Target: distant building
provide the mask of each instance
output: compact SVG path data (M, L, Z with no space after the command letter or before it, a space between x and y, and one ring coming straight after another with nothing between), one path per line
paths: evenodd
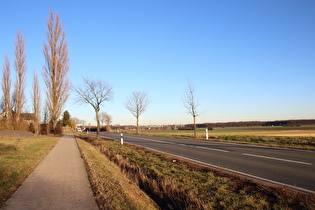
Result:
M76 128L76 132L81 132L85 130L85 129L84 125L80 124L77 124Z

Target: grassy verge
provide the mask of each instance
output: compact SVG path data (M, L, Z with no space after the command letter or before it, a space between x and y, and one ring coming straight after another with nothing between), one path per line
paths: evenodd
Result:
M11 196L12 194L22 183L35 168L44 157L50 151L60 138L61 137L48 137L43 137L19 138L0 138L0 206L4 204L5 200Z
M88 172L95 199L98 204L100 209L157 209L156 204L147 196L134 184L128 180L126 176L121 173L119 168L115 164L111 162L95 148L90 144L79 139L77 139L78 144L82 155L86 163L86 167Z
M129 145L125 145L121 146L118 142L107 140L94 141L91 137L80 137L85 139L101 151L110 160L120 167L123 172L135 183L142 189L158 204L161 209L310 209L315 208L315 196L295 192L285 188L268 187L258 183L254 183L242 178L229 176L219 171L214 171L191 164L181 160L175 160L174 158L159 154L140 147Z
M297 137L281 136L250 136L232 135L229 135L225 136L219 136L214 140L221 141L251 144L268 146L279 147L291 148L298 149L315 150L315 137L303 137L295 136Z

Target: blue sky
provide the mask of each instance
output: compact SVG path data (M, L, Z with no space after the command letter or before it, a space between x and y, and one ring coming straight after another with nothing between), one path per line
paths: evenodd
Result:
M194 84L201 114L197 119L198 123L215 122L261 120L300 119L315 119L315 1L311 0L247 0L214 1L208 0L108 0L100 1L48 0L36 1L0 0L0 64L2 69L5 53L9 56L11 61L12 81L14 81L14 44L17 29L23 33L26 41L27 73L26 95L28 99L27 109L31 112L31 102L30 95L32 83L32 76L34 69L41 75L44 59L42 51L47 27L46 23L50 8L59 13L67 35L71 68L68 75L74 87L81 84L83 76L106 81L114 87L114 99L104 104L102 110L113 116L113 124L135 124L135 119L123 104L132 91L146 91L151 100L151 104L141 118L141 124L177 124L192 123L192 118L185 110L182 100L189 79ZM90 106L74 104L74 93L69 99L65 108L73 116L94 124L94 111ZM45 94L45 85L41 82L43 105Z

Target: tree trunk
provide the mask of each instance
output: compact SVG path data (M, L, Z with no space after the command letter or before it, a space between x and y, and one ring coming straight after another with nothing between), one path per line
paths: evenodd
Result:
M99 139L100 131L100 125L99 114L99 110L96 109L95 111L96 115L97 127L97 139Z
M51 128L50 128L52 133L56 134L56 133L57 119L53 118L51 120Z
M194 120L194 138L196 139L197 138L196 129L196 116L195 115L193 116Z
M139 117L137 117L136 124L136 134L139 134Z

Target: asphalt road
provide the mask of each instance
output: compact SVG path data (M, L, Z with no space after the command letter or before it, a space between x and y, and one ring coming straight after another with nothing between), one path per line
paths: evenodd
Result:
M315 151L309 151L269 147L239 144L197 140L176 138L151 136L139 135L123 134L124 142L142 146L167 153L182 157L189 160L208 166L220 168L252 178L258 179L278 184L288 185L297 189L311 193L315 193ZM102 133L100 135L120 141L120 134L116 133Z

